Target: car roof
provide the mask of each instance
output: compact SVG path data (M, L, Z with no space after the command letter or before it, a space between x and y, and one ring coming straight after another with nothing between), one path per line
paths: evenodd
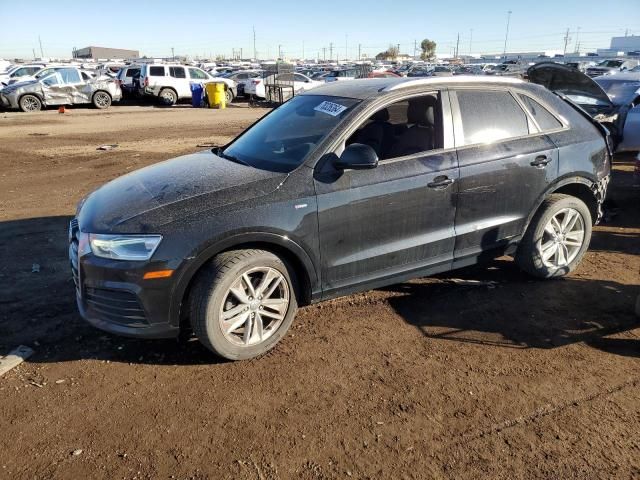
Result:
M301 95L321 95L365 99L385 93L406 88L411 88L423 86L427 88L431 85L447 86L451 84L460 85L482 85L486 86L497 85L526 85L524 81L516 78L506 77L484 77L460 75L452 77L408 78L380 78L358 79L347 82L331 82L303 93Z

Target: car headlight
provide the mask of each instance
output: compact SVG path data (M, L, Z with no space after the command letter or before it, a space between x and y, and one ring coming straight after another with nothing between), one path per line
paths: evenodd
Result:
M127 260L140 261L149 260L157 248L162 238L162 235L117 235L89 234L89 243L93 254L99 257L120 260Z

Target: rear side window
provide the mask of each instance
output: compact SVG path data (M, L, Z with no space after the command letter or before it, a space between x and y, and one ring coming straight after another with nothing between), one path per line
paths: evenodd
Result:
M140 73L140 69L138 68L129 68L131 69L127 69L126 72L125 76L127 77L131 77L138 76Z
M69 84L80 83L81 81L80 76L77 70L73 69L60 69L59 72L61 76L64 83Z
M529 131L526 114L508 91L458 90L456 94L461 117L462 135L457 131L456 138L457 146L485 143L490 143L510 138L528 135Z
M530 97L522 94L518 94L524 105L527 110L535 120L539 126L541 130L546 131L562 128L563 124L545 108Z
M176 78L186 78L186 75L184 67L170 67L169 70L170 76Z
M151 66L149 69L149 75L152 76L164 76L165 74L164 67L162 66Z

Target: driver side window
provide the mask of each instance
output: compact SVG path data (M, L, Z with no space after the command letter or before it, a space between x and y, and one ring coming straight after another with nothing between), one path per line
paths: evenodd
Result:
M435 92L429 94L413 97L393 103L377 111L366 120L349 138L346 142L347 146L353 143L360 143L368 145L375 150L380 160L384 160L406 156L437 149L443 148L443 122L440 93Z

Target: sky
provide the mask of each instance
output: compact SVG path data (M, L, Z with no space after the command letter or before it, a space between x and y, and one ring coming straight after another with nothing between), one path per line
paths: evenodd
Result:
M245 59L253 56L253 30L255 26L257 54L260 59L275 58L280 47L284 57L329 58L332 43L334 56L357 58L358 53L374 55L390 46L400 44L401 53L414 54L414 42L427 38L436 41L438 54L451 54L459 36L459 54L501 53L504 47L508 11L511 11L507 51L563 51L565 32L570 28L568 50L573 52L579 40L582 52L608 47L611 36L640 35L640 0L529 0L493 1L367 0L355 1L251 0L224 2L193 0L187 1L101 0L70 1L64 0L0 0L0 58L33 58L34 52L40 57L40 37L45 58L71 57L72 47L98 46L139 50L142 56L165 57L175 54L196 57L230 56L241 49Z

